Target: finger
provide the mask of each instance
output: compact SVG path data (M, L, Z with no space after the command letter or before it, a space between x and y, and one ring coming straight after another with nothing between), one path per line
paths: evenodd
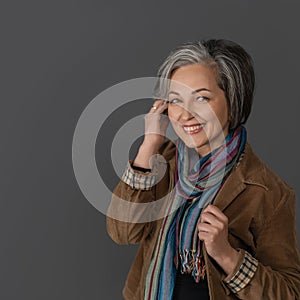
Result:
M212 234L213 233L217 233L217 229L210 224L204 223L199 223L197 226L198 231L200 232L204 232Z
M204 232L198 232L198 236L200 240L205 241L203 242L211 241L212 238L210 233Z
M164 132L167 128L169 124L169 118L167 116L163 115L161 115L161 120L160 118L161 123L161 127Z
M217 206L213 205L209 204L211 205L209 205L205 208L203 212L209 213L213 214L216 218L223 222L227 223L228 222L228 218L227 217Z
M214 233L218 233L221 232L227 228L225 224L216 219L212 220L214 221L210 221L204 220L199 223L199 227L197 228L208 228L210 232ZM207 227L208 226L210 227Z
M201 215L200 219L200 223L203 224L209 224L211 226L220 230L223 230L226 226L226 224L222 221L218 219L212 214L208 212L203 212Z
M168 106L166 101L161 99L160 100L156 100L153 104L150 111L152 113L156 113L161 114Z
M159 113L162 114L168 109L168 102L164 101L159 108ZM163 115L166 117L167 117L167 115Z
M159 107L160 107L163 102L163 100L161 99L154 101L152 106L151 108L151 112L156 112Z

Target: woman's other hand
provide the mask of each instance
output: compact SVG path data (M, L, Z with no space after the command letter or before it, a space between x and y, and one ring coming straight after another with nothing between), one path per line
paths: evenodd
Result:
M204 241L207 253L222 267L224 271L227 275L231 273L237 265L238 259L238 251L233 248L230 244L228 240L228 218L220 209L213 205L208 205L201 214L200 218L200 222L198 225L198 233L199 239Z
M169 120L167 116L162 113L168 108L168 104L163 100L156 100L148 113L145 117L145 131L144 140L142 144L139 149L138 153L134 161L134 165L140 167L147 168L151 168L150 164L150 160L153 155L157 153L159 149L165 141L165 135L169 122Z

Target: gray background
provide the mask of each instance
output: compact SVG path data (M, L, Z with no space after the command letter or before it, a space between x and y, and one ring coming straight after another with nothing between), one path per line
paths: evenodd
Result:
M295 189L299 200L300 186L298 176L300 147L298 142L299 114L299 53L300 49L299 26L299 3L295 1L256 1L252 0L188 1L176 3L172 1L66 1L1 1L0 17L1 45L1 119L1 177L0 230L1 243L0 254L0 299L73 299L122 299L121 290L137 246L118 246L111 241L105 230L105 216L92 207L82 194L76 182L72 167L71 148L74 129L81 112L98 93L119 82L136 77L155 76L157 68L171 49L182 42L212 37L232 39L245 47L254 58L257 77L257 86L254 107L247 126L250 141L257 154L277 173ZM300 234L300 218L297 216L297 225Z

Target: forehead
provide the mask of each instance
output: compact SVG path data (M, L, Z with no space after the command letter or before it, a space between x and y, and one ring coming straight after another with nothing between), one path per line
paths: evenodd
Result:
M187 65L179 68L174 71L171 77L170 86L170 90L178 89L183 90L192 89L192 90L201 88L212 89L218 87L217 82L215 69L211 66L199 64L193 64L191 65Z

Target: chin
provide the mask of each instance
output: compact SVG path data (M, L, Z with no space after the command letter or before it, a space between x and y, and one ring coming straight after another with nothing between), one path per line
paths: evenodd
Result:
M188 148L193 148L197 150L197 149L201 148L207 144L207 141L205 141L201 140L201 141L196 139L188 138L185 136L179 136Z

